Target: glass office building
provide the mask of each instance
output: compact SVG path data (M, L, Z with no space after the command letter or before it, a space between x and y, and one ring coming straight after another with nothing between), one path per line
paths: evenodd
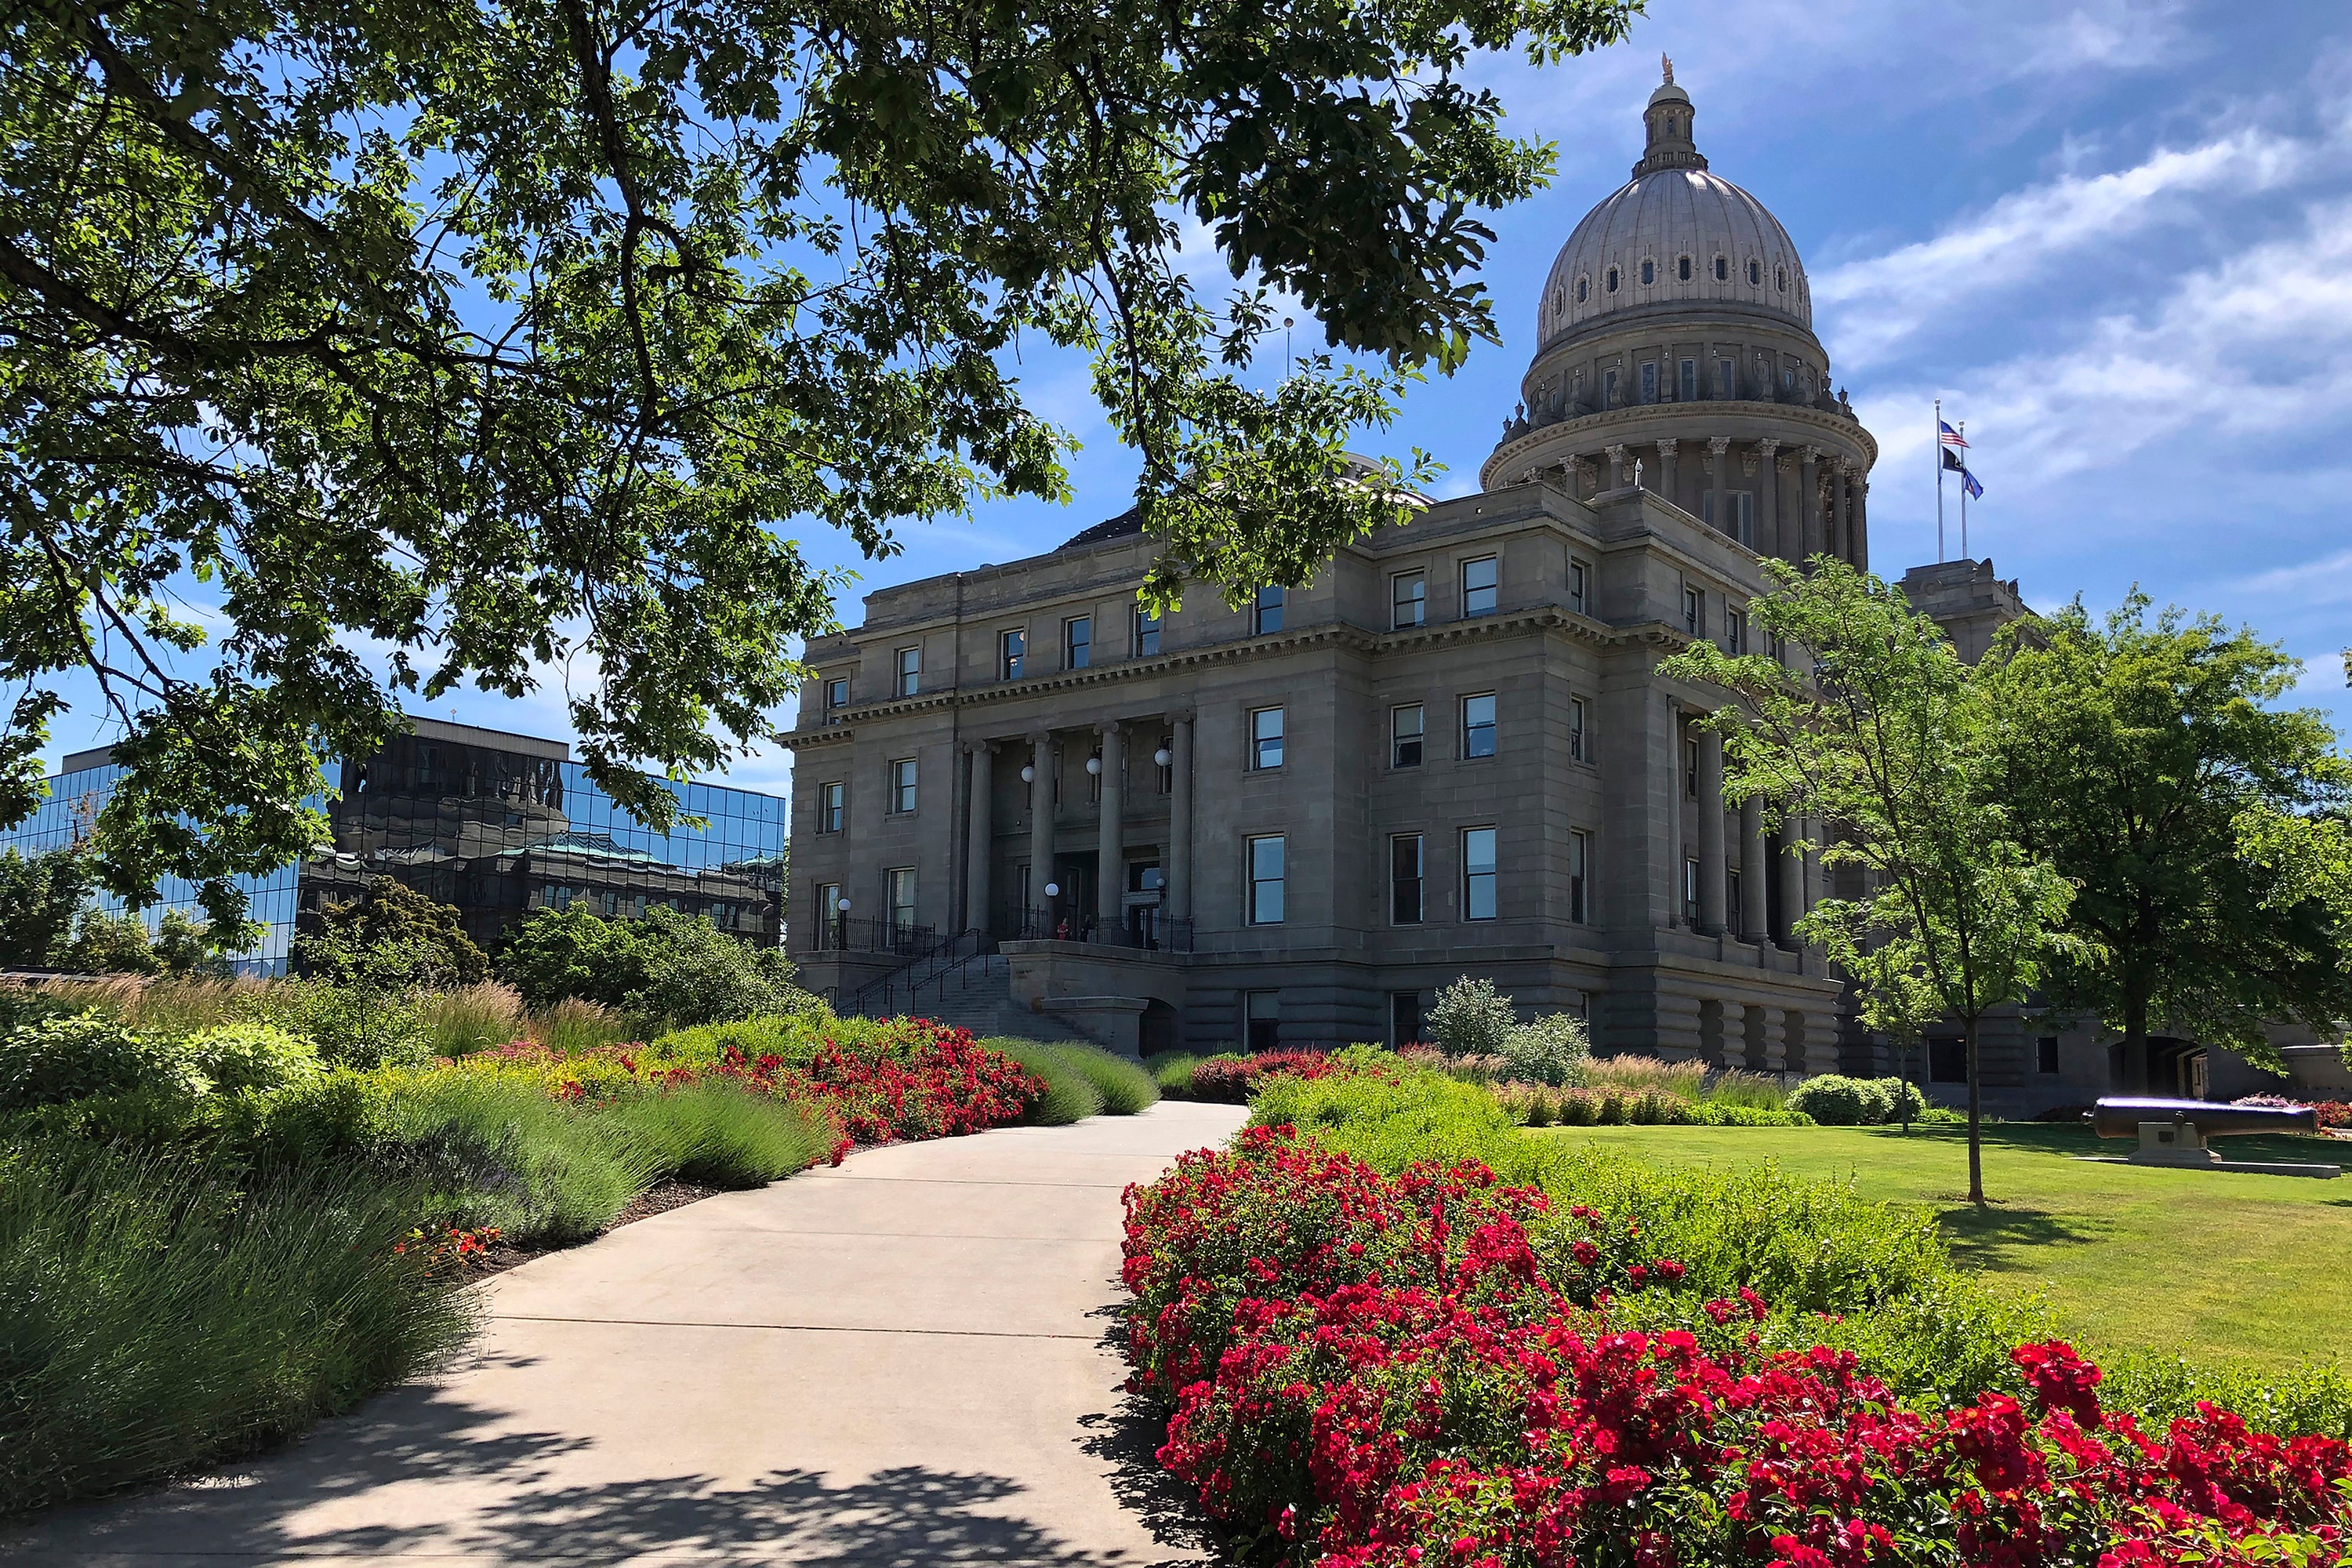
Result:
M340 799L310 801L329 816L333 838L294 865L242 883L268 935L237 963L253 973L283 973L292 937L322 904L352 896L376 876L389 876L459 910L470 936L487 949L530 909L583 907L605 916L634 917L658 904L703 916L752 945L780 945L787 805L782 797L720 785L661 782L704 826L677 826L666 835L643 827L593 784L563 742L425 719L413 719L411 732L393 738L374 757L337 767ZM69 754L32 817L0 837L0 847L33 854L69 846L83 830L121 773L106 748ZM175 907L201 917L191 885L166 880L149 921Z

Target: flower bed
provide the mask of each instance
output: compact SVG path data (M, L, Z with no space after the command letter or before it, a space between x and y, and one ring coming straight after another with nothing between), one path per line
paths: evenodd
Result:
M1286 1076L1312 1080L1345 1070L1339 1059L1328 1053L1305 1050L1270 1050L1248 1056L1220 1056L1202 1060L1191 1069L1189 1096L1197 1100L1246 1105L1260 1084L1269 1078Z
M2119 1568L2158 1563L2342 1562L2352 1508L2352 1450L2335 1437L2265 1436L2210 1404L2157 1433L2100 1406L2097 1372L2063 1344L2025 1344L2012 1352L2013 1381L1952 1409L1906 1408L1841 1350L1769 1350L1756 1332L1769 1308L1752 1290L1690 1306L1696 1331L1641 1331L1645 1300L1687 1289L1689 1272L1631 1225L1580 1209L1558 1215L1537 1191L1504 1185L1483 1163L1415 1167L1391 1177L1274 1127L1249 1128L1234 1152L1187 1154L1165 1178L1127 1194L1128 1346L1136 1384L1173 1405L1160 1461L1196 1489L1203 1507L1258 1554L1340 1567L1768 1563L1836 1568L1883 1563Z
M463 1070L530 1074L541 1079L558 1099L579 1102L644 1089L673 1088L719 1079L824 1110L835 1129L835 1163L855 1145L964 1135L1016 1121L1045 1093L1045 1084L1015 1058L981 1046L969 1031L924 1019L900 1019L856 1041L822 1037L792 1057L772 1050L750 1058L736 1043L719 1044L713 1054L673 1055L656 1046L614 1045L567 1056L524 1040L448 1065Z

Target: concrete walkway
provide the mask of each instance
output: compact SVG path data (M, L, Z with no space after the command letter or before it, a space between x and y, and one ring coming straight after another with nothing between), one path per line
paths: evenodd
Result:
M1156 1432L1119 1394L1125 1370L1110 1342L1123 1186L1156 1175L1180 1151L1222 1142L1242 1121L1239 1109L1165 1103L1142 1115L876 1150L760 1191L721 1195L631 1225L588 1247L533 1260L487 1283L491 1320L479 1355L436 1384L395 1390L289 1448L224 1474L133 1500L62 1511L0 1538L0 1562L65 1565L375 1562L429 1564L973 1564L1126 1568L1206 1557L1182 1499L1150 1463Z

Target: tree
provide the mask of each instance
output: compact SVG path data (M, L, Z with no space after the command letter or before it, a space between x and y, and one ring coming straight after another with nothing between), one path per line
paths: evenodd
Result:
M296 937L290 957L299 973L340 984L384 990L435 989L476 984L489 977L488 959L464 930L460 912L387 877L377 877L355 898L325 904L319 912L316 928Z
M77 973L97 974L154 974L162 966L153 950L147 926L139 915L129 910L109 911L90 904L79 911L72 938L58 953L58 967Z
M2000 720L1990 787L2006 805L2018 842L2075 885L2066 923L2084 942L2049 973L2044 993L2059 1011L2091 1017L2122 1035L2128 1060L2141 1065L2154 1024L2227 1044L2260 1064L2280 1065L2263 1024L2289 1018L2327 1036L2352 1016L2352 896L2314 872L2330 863L2352 795L2352 772L2324 714L2276 706L2294 687L2303 666L2248 630L2171 607L2150 618L2148 598L2137 593L2100 622L2076 604L2032 626L2030 637L2009 627L1979 672Z
M0 966L37 969L56 967L73 931L74 921L91 888L88 859L72 847L26 857L13 848L0 854Z
M1942 1017L1958 1020L1965 1041L1969 1107L1969 1201L1982 1204L1979 1025L1991 1008L2025 999L2051 960L2084 945L2062 926L2071 890L2062 876L2020 845L2004 807L1985 784L1995 765L1998 722L1989 693L1931 619L1913 612L1898 590L1828 556L1816 556L1806 572L1768 560L1778 591L1750 605L1750 618L1766 641L1810 657L1810 668L1793 668L1762 654L1734 658L1702 641L1663 663L1661 674L1719 688L1730 699L1706 721L1726 742L1725 795L1736 804L1756 796L1772 823L1791 812L1828 824L1822 861L1860 867L1866 890L1858 900L1822 900L1796 929L1859 982L1865 1025L1902 1037Z
M1139 505L1165 550L1148 592L1163 606L1192 581L1234 595L1304 578L1339 542L1406 514L1404 464L1360 484L1343 451L1349 432L1387 423L1402 381L1496 334L1475 269L1492 233L1475 216L1539 187L1551 149L1499 134L1500 101L1463 80L1473 52L1518 47L1541 64L1622 37L1635 0L1304 0L1273 8L1192 0L1056 0L933 12L839 0L786 9L746 0L128 1L19 7L0 37L0 437L6 535L0 672L27 686L0 733L0 823L30 810L60 671L92 677L126 770L92 827L98 880L138 904L169 874L194 881L217 928L244 915L233 876L277 868L321 838L320 758L365 756L398 724L401 698L474 686L519 697L560 666L585 766L603 789L658 828L677 802L635 769L711 771L767 736L798 675L790 639L830 626L833 582L775 530L805 518L886 557L900 522L958 514L981 494L1064 498L1070 437L1024 400L1020 355L1041 345L1086 355L1112 431L1139 454ZM1330 349L1267 390L1248 374L1282 308L1319 320ZM1177 239L1190 221L1243 284L1212 304Z

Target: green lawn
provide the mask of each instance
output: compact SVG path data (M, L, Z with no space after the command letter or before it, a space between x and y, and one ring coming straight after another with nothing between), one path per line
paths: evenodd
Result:
M1956 1130L1634 1127L1557 1129L1537 1135L1572 1138L1660 1162L1727 1166L1774 1159L1789 1173L1850 1183L1864 1196L1932 1207L1962 1263L2023 1289L2044 1289L2071 1332L2090 1347L2140 1348L2281 1366L2332 1357L2352 1365L2352 1174L2330 1180L2156 1169L2082 1161L2075 1154L2120 1153L2128 1147L2071 1127L2021 1123L1985 1130L1986 1209L1966 1205L1966 1136ZM2352 1163L2352 1142L2285 1138L2226 1140L2224 1157Z

